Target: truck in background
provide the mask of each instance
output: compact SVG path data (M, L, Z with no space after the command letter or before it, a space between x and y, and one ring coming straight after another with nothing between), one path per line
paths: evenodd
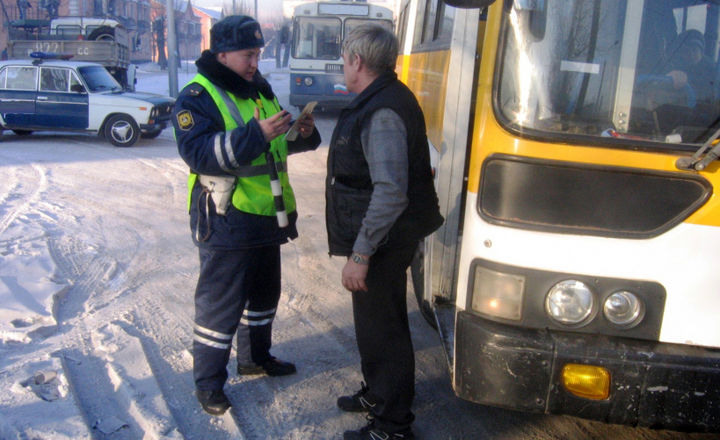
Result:
M74 61L86 61L99 63L105 67L126 90L135 91L135 66L130 64L130 39L127 31L119 21L108 18L61 17L51 20L17 20L10 22L7 54L9 59L20 59L29 58L32 52L56 53L70 58Z

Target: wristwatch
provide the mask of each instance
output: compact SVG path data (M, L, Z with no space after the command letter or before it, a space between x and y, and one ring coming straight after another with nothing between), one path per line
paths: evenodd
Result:
M350 257L352 261L358 264L364 265L368 265L369 263L369 258L353 252Z

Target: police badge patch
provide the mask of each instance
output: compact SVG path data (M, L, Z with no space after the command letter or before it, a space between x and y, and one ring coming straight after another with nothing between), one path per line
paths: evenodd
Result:
M184 131L189 131L194 125L194 121L190 111L188 110L183 110L178 112L176 116L179 128Z

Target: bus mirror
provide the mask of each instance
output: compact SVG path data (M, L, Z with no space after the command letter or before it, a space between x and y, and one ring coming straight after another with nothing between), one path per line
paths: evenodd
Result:
M454 7L461 8L471 9L472 8L482 8L490 6L496 0L443 0L446 4Z

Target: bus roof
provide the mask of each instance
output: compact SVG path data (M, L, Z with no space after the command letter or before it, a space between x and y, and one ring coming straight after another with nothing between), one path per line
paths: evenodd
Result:
M393 15L389 8L364 2L332 1L318 1L301 4L295 7L294 12L294 16L321 16L325 15L338 16L360 16L364 17L392 19Z

